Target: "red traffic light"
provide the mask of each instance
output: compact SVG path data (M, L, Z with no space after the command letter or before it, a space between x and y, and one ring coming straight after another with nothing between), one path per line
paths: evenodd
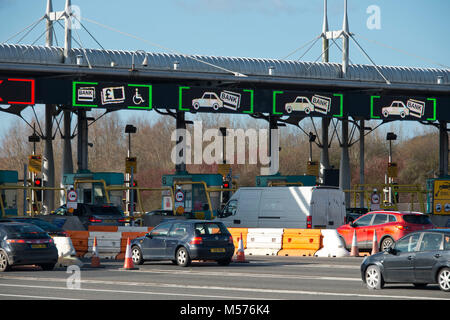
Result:
M34 181L35 186L39 187L42 186L42 182L41 178L36 178Z
M223 188L229 188L229 183L228 182L224 182L223 184Z

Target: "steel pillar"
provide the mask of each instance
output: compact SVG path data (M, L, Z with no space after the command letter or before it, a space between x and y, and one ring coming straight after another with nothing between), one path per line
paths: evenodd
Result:
M177 137L176 145L176 154L177 152L175 168L177 173L186 171L186 146L187 148L186 139L186 129L185 112L176 112L176 139Z
M360 166L359 175L359 182L362 186L365 182L365 178L364 169L365 169L364 162L365 156L364 158L365 146L365 122L364 120L360 120L359 135L360 133L359 144L359 158L360 156L359 162ZM360 194L360 205L359 203L360 208L364 208L364 194L362 191ZM361 190L365 189L361 186Z
M78 127L77 144L78 142L77 149L77 158L78 172L87 171L88 169L88 127L86 114L86 110L78 110Z
M445 121L439 121L439 175L440 177L448 175L448 164L449 144L449 140L447 128L447 122Z
M269 175L276 175L279 171L279 152L280 148L279 137L278 118L276 117L269 116L269 129L270 127L269 136L269 154L270 160Z
M339 183L339 187L343 190L350 190L350 184L351 180L350 173L350 168L348 138L348 118L344 117L341 121L342 129L342 138L340 166ZM350 194L346 192L345 197L345 202L347 208L350 204Z

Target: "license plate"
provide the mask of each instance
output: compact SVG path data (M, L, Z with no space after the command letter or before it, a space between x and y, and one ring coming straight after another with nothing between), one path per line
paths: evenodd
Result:
M33 244L32 243L31 248L37 249L41 248L45 248L48 247L44 244Z
M221 253L225 252L225 248L213 248L209 250L213 253Z

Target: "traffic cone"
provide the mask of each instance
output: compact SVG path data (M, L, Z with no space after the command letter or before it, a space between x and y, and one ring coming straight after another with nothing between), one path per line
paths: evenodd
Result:
M121 270L137 270L140 268L136 268L134 265L132 258L131 249L130 240L131 239L127 238L127 243L125 257L123 269L122 267Z
M352 244L350 256L354 256L355 257L359 256L359 250L357 244L357 240L356 231L355 229L352 241Z
M373 242L372 247L371 255L375 254L379 252L378 243L377 239L376 230L374 230Z
M96 268L97 268L101 267L100 262L100 260L97 248L97 241L96 237L94 237L94 241L93 245L91 261L91 267Z
M235 262L242 263L247 263L247 261L245 259L245 255L243 241L242 234L241 232L238 247L238 252L237 250Z

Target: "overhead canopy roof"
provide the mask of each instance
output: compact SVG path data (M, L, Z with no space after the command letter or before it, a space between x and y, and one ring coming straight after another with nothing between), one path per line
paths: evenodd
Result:
M342 80L341 64L335 63L309 62L253 58L208 56L194 55L190 56L178 54L136 52L132 51L89 49L71 49L68 61L64 62L64 48L37 46L1 44L0 49L0 71L27 71L60 73L116 75L121 76L129 74L134 55L135 64L138 74L134 73L136 77L183 78L221 80L251 81L271 83L292 84L330 85L366 88L409 89L420 89L431 91L450 92L450 69L379 66L377 70L376 66L353 64L349 65L346 78ZM82 56L83 63L81 67L77 65L77 56ZM147 66L141 66L146 55L148 60ZM380 73L391 82L391 86L387 84ZM269 76L269 68L273 68L273 74ZM174 63L178 63L178 68L174 71ZM235 74L242 74L248 77L240 77ZM88 69L88 60L92 68Z

